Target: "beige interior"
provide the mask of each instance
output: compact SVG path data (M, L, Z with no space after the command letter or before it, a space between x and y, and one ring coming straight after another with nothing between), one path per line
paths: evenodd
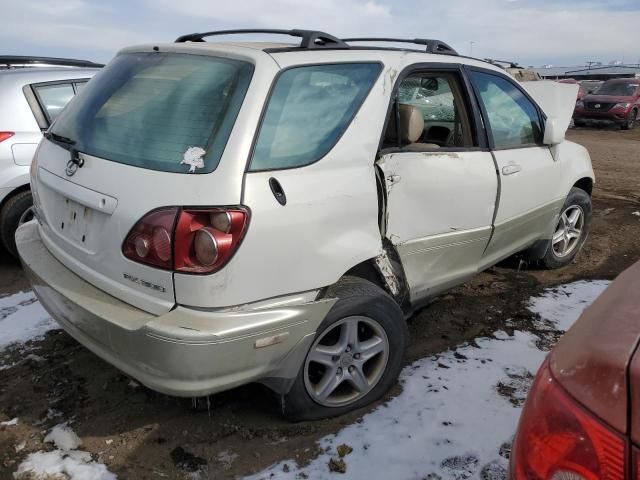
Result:
M399 109L400 129L399 127L400 145L404 148L439 148L439 144L421 143L418 141L423 137L425 125L422 113L418 107L406 104L400 104ZM392 110L385 134L385 140L389 143L398 143L396 124L396 116Z

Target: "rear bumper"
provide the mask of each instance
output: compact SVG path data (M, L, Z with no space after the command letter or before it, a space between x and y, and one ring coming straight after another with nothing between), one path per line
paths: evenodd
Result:
M260 379L285 390L299 370L317 328L336 300L308 301L308 295L300 295L220 310L196 310L178 306L166 314L155 316L123 302L97 289L69 270L48 252L41 239L36 222L30 222L19 229L16 236L18 249L23 266L42 305L69 334L98 356L150 388L170 395L190 397L210 394Z

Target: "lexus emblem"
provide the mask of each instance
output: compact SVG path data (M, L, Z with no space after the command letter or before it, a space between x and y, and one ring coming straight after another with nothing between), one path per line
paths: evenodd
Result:
M594 107L594 108L598 109L601 108L601 104L597 103L599 104L595 104Z
M70 177L76 173L78 169L83 167L84 163L84 158L81 158L76 150L72 150L70 159L67 163L65 171L66 175Z

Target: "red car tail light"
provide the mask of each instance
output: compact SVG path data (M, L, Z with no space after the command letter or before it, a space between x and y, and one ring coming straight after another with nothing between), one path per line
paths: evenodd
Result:
M123 246L123 255L134 261L165 269L198 274L211 273L223 267L233 255L244 235L248 221L248 211L242 208L180 208L174 207L152 211L137 222L125 239Z
M518 480L625 480L626 442L622 437L610 429L575 401L552 376L547 359L541 368L532 387L521 417L517 435L514 441L511 462L511 477Z
M146 215L140 220L134 226L127 236L123 245L123 254L130 259L142 263L166 269L173 269L171 246L171 238L178 212L178 208L168 208L153 211ZM164 244L157 239L163 236L168 242L168 244Z
M0 142L2 142L13 136L15 133L16 132L4 131L0 131Z
M233 209L188 209L182 210L176 226L174 251L175 255L174 267L176 271L196 273L210 273L222 267L232 256L244 235L248 218L247 210L238 208Z

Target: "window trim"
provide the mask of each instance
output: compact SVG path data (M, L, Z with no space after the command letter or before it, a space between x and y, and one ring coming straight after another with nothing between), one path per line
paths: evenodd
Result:
M486 131L488 144L491 151L505 151L519 149L549 147L543 143L545 131L546 116L535 100L519 85L511 78L507 75L493 70L469 65L465 65L464 68L466 77L467 76L476 100L482 113L483 122ZM480 93L470 75L471 72L487 74L505 80L522 93L525 98L529 100L537 111L539 120L541 125L541 143L532 143L506 147L496 147L487 112L481 98Z
M329 154L340 141L353 122L362 107L369 97L373 89L380 78L384 69L384 63L381 61L342 61L340 62L324 62L292 65L279 70L272 80L270 87L262 107L260 115L252 141L248 157L245 166L245 173L253 173L279 171L289 170L303 168L316 164ZM251 169L251 164L264 121L268 107L272 98L277 83L282 75L289 70L308 67L328 66L339 65L358 65L364 64L379 65L380 69L364 99L355 111L350 121L345 129L337 136L335 141L325 153L312 161L303 165L265 169Z
M466 152L489 151L488 137L477 100L471 88L470 80L465 73L463 64L455 63L421 62L412 64L404 68L397 77L390 97L386 115L378 146L378 157L390 153L402 153L425 152L429 153L446 152ZM472 138L477 145L472 147L450 147L415 149L410 150L400 147L394 147L382 148L390 116L393 109L400 85L407 77L419 72L432 73L457 73L459 77L459 87L463 94L466 108L472 130Z
M41 97L39 93L38 88L43 87L63 85L69 85L73 92L72 100L77 93L74 84L75 81L81 79L66 79L62 80L29 84L32 90L40 108L46 120L48 127L53 123Z

